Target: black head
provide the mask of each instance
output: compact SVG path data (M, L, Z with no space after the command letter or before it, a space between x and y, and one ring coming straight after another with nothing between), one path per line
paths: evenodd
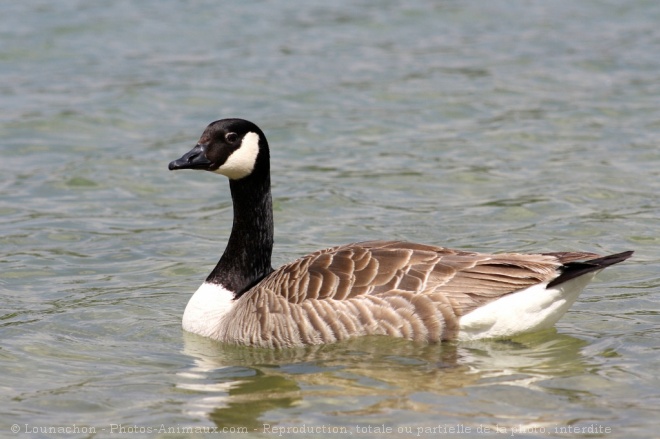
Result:
M222 174L233 180L241 179L258 170L263 171L263 166L268 173L269 152L266 139L262 131L254 123L241 119L223 119L211 123L205 130L194 148L177 160L173 161L169 164L169 170L188 169L206 170Z

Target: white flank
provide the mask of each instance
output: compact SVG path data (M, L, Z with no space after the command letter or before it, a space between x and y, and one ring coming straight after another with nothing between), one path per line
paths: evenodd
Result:
M220 285L205 282L201 285L188 302L182 318L182 326L184 330L207 337L212 337L218 330L222 322L222 317L234 306L233 293Z
M259 150L259 135L253 132L248 132L243 138L241 142L241 146L228 157L224 164L219 167L215 172L226 176L231 179L239 179L245 177L251 173L254 167Z
M457 340L472 340L488 338L503 338L525 333L534 332L552 327L565 313L575 301L583 289L593 278L596 272L592 272L548 289L546 287L547 283L538 284L512 294L507 295L469 313L460 319L460 329Z

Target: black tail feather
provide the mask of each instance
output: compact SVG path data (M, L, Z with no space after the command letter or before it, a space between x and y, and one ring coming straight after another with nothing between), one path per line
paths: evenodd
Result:
M627 251L625 252L619 253L606 256L581 262L569 262L565 264L560 268L561 274L547 285L547 289L591 272L600 270L612 265L622 262L632 256L633 251Z

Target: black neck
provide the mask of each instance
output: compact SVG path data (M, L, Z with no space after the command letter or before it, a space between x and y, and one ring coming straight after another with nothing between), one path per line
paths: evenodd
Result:
M237 298L273 270L271 263L271 257L274 237L270 176L267 168L261 170L239 180L230 180L230 186L233 203L234 217L232 231L226 248L220 260L206 281L221 285L234 293Z

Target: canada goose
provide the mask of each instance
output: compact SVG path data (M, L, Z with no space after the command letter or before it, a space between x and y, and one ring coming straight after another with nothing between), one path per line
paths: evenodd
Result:
M321 344L364 335L387 335L428 342L456 339L502 338L548 328L555 324L574 302L581 291L598 271L631 257L631 251L603 257L590 253L484 254L400 241L375 241L354 243L318 251L274 270L271 265L273 233L269 148L265 135L254 123L239 119L224 119L210 123L192 150L169 164L169 170L190 169L210 171L228 176L234 211L233 227L225 250L216 266L187 304L182 323L184 330L224 342L274 348Z

